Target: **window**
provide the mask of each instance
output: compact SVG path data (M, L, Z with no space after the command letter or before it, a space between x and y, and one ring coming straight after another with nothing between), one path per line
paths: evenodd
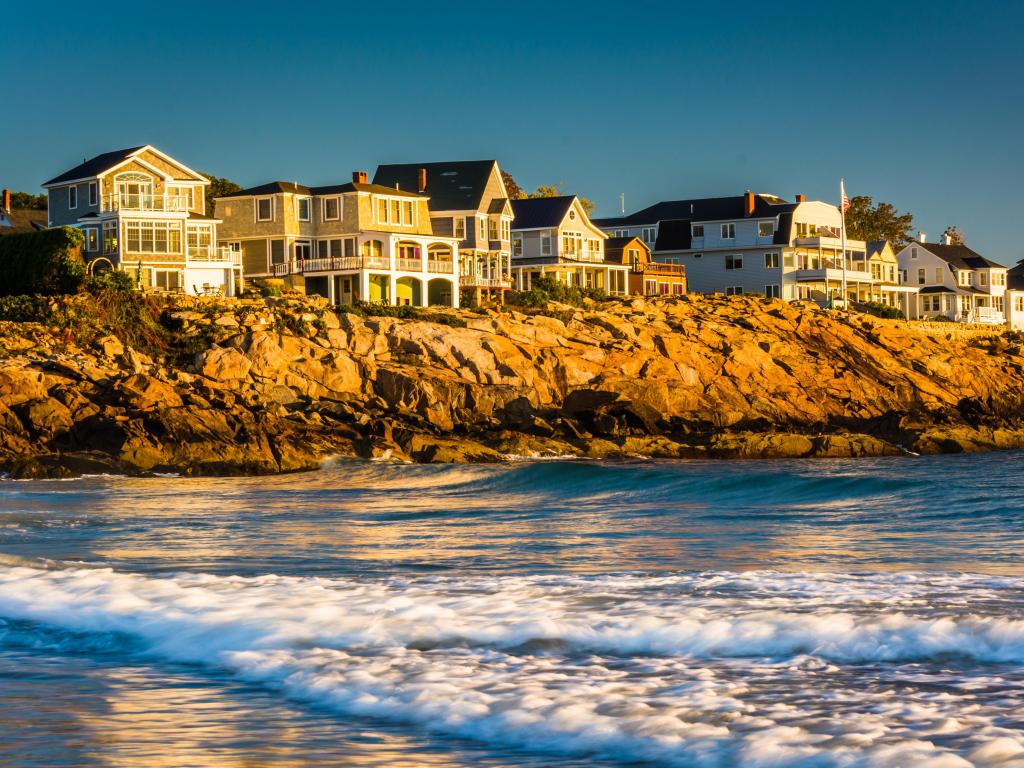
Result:
M1014 311L1024 313L1024 296L1017 296L1014 300Z
M644 291L645 295L652 295L656 293L657 287L657 282L654 280L644 280L644 287L645 285Z
M156 221L129 221L125 224L126 234L126 252L143 254L150 253L166 253L181 254L181 227L178 222Z
M783 260L785 267L789 268L793 268L795 263L793 253L785 253Z
M725 289L725 295L727 296L740 295L744 293L744 290L742 286L727 286Z
M727 223L725 224L721 224L721 239L726 240L735 239L736 234L735 229L735 223Z
M182 285L182 275L180 271L176 270L154 270L153 275L154 285L158 290L171 291L176 291L181 289Z
M582 251L582 238L579 233L571 232L564 232L562 236L562 253L565 255L577 256Z
M186 238L189 255L195 255L208 256L212 254L212 235L210 226L188 226L186 232Z
M269 197L264 198L258 198L256 201L256 220L261 222L273 220L273 198Z
M743 269L743 256L738 254L726 255L725 268L729 270Z
M628 237L628 230L624 229L618 229L614 230L614 237Z
M311 219L311 202L310 198L302 197L298 197L296 200L296 217L299 222L309 222Z
M98 203L98 183L94 181L89 183L88 188L88 200L90 206L96 206Z
M764 255L765 269L779 269L779 253L765 253Z
M463 240L466 238L466 222L465 217L453 217L453 231L454 237Z
M551 256L551 236L550 232L542 232L540 235L540 252L542 256Z
M780 286L776 284L774 285L766 285L765 287L764 294L766 298L780 298L781 296Z
M403 204L403 216L402 223L406 226L413 226L415 219L415 205L413 201L405 201Z
M704 226L701 224L693 224L691 231L691 236L695 238L700 237L704 237Z
M356 238L346 238L343 242L343 255L346 257L354 257L356 253Z
M774 222L768 221L763 221L758 223L758 237L772 237L775 231Z
M510 232L511 222L507 219L503 219L501 222L501 241L508 241L510 238Z
M272 265L281 264L285 262L284 241L282 240L272 240L269 242L270 254L270 262Z
M106 254L116 253L118 248L118 221L107 221L103 223L103 252Z
M328 252L329 242L326 240L318 240L317 243L317 257L321 259L327 258Z
M340 219L340 198L336 197L323 198L322 207L322 217L323 221L332 221Z
M515 233L512 237L512 252L514 257L521 257L523 253L523 248L522 235L519 233Z
M388 224L395 226L411 226L415 224L415 204L412 200L377 197L376 209L377 215L377 223Z
M487 219L482 217L478 219L478 238L480 242L486 241L487 237Z
M918 268L918 284L922 285L926 283L926 270L923 268Z
M339 239L333 239L329 241L328 257L333 258L340 258L343 252L342 243L343 241Z
M68 205L69 209L76 209L78 204L78 190L77 186L72 186L68 188Z
M499 239L498 223L495 219L490 219L488 223L488 234L489 240L495 241Z
M310 259L312 256L312 246L310 241L296 241L294 244L294 255L295 261L300 262Z
M655 243L656 237L656 227L642 227L641 237L646 243L651 244Z
M943 283L943 271L941 267L935 267L935 283Z
M917 259L918 257L918 250L916 247L912 247L911 250L911 258L913 259Z
M693 258L698 259L702 258L703 253L697 252L692 254Z
M381 259L383 254L383 245L381 241L377 240L370 240L362 243L361 248L361 253L364 258L375 259Z
M981 286L987 285L987 273L983 272L979 272L979 281Z
M673 283L673 295L682 295L684 292L682 283L676 282L678 283Z
M1000 296L992 296L992 302L993 308L1002 313L1004 309L1004 298Z
M98 230L95 228L86 228L83 230L85 237L85 250L92 252L98 250Z

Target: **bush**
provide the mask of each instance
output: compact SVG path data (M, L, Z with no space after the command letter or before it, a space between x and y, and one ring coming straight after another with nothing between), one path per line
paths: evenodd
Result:
M543 276L532 281L532 286L528 291L514 292L509 296L509 302L520 306L540 308L553 301L574 306L582 306L585 300L589 299L597 301L604 300L608 296L601 290L564 284L549 276Z
M878 302L870 301L861 305L864 312L871 315L882 318L904 320L905 316L901 309Z
M74 293L79 289L86 275L85 265L81 256L81 248L84 242L84 235L78 228L62 227L33 232L15 233L0 237L0 262L3 266L3 279L0 283L0 296L39 294L49 296Z
M123 271L117 270L115 271L107 271L92 275L86 278L83 285L84 290L93 294L109 291L127 293L134 290L135 286L132 276Z

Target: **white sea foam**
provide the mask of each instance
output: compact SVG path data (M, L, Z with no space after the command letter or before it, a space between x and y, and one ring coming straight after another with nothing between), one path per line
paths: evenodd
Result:
M574 754L627 755L673 765L720 766L905 766L1024 765L1024 736L1008 725L1024 718L1016 665L1024 663L1024 622L1006 616L1019 613L1021 579L914 574L862 577L715 573L668 577L525 577L372 581L189 575L157 579L99 569L50 570L0 567L0 617L41 622L77 632L117 632L143 642L148 653L218 667L350 714L400 719L432 730L517 746ZM944 669L947 663L989 665L986 672L957 677Z

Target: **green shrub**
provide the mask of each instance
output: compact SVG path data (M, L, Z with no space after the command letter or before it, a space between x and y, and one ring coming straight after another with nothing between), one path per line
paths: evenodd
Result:
M35 294L48 296L75 293L81 285L86 275L85 265L81 256L81 247L84 241L84 234L78 228L62 227L32 232L14 233L0 237L0 262L3 266L3 279L0 283L0 295L6 296Z
M905 316L902 310L879 302L870 301L862 304L861 307L864 312L871 315L882 318L904 320Z
M94 294L109 291L127 293L135 290L135 283L131 275L121 270L107 271L92 275L85 279L83 287L86 291Z
M549 276L543 276L534 280L529 290L511 293L508 302L519 306L541 308L551 301L581 307L586 299L600 301L607 298L606 294L601 289L587 288L565 284Z

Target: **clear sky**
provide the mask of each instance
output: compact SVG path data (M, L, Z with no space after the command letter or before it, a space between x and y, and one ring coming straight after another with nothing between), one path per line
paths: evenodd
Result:
M194 168L248 185L278 179L318 185L348 179L353 169L373 170L378 163L495 158L526 188L562 180L564 190L592 198L600 215L615 215L623 192L629 212L663 199L738 194L747 189L836 201L839 176L846 176L848 194L868 194L915 214L916 224L934 240L951 223L966 231L968 245L1008 265L1024 257L1024 243L1014 230L1022 197L1024 114L1023 2L746 2L531 2L494 3L217 1L150 3L107 1L14 3L0 15L0 51L5 68L0 125L0 185L28 191L86 157L112 149L150 142Z

